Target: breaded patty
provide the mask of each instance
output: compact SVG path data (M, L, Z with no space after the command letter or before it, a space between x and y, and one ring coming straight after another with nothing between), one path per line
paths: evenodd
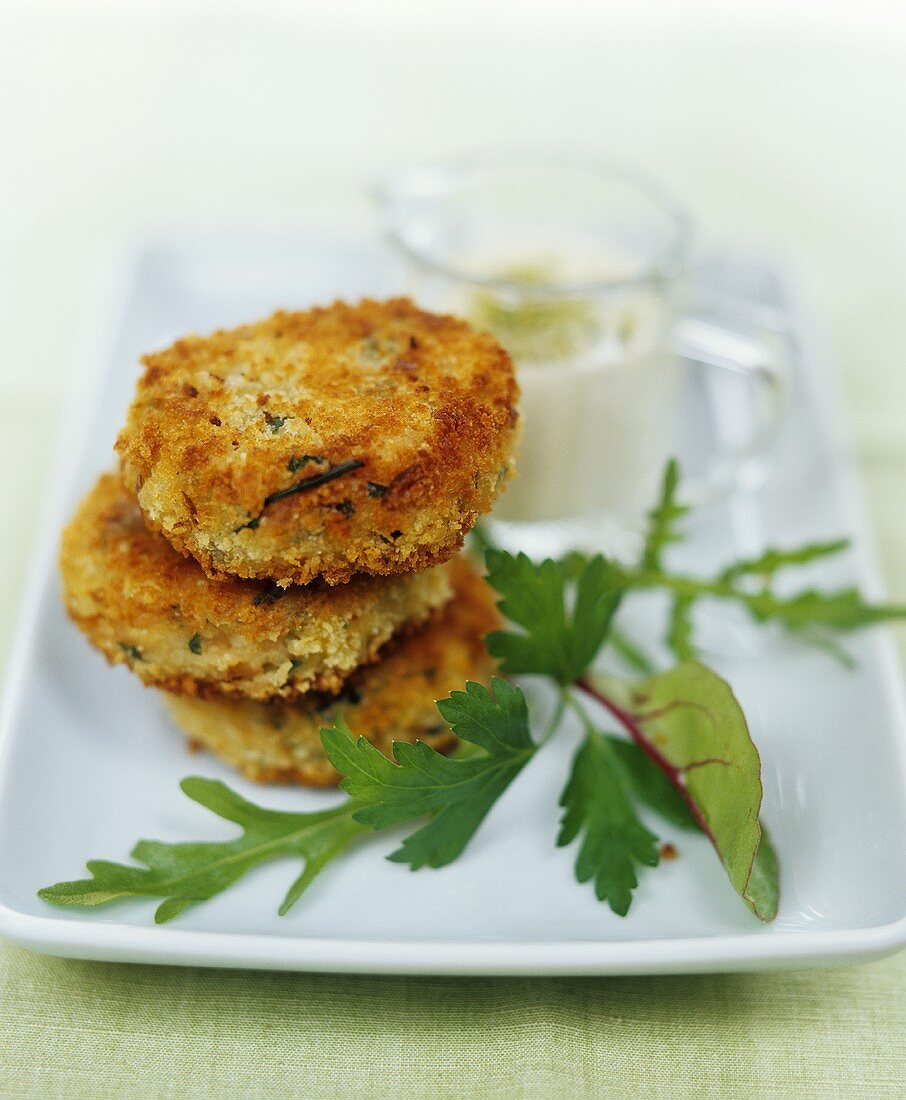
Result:
M395 577L358 576L345 586L333 588L320 584L282 589L272 583L227 577L211 581L193 559L180 556L161 535L148 529L135 500L115 474L104 475L82 503L62 537L61 563L67 611L89 639L113 663L127 663L145 683L189 695L242 694L252 698L292 697L312 689L335 691L358 665L375 657L380 646L401 628L423 622L431 610L443 604L452 593L448 566Z
M434 703L471 679L488 684L494 667L482 641L484 634L499 624L492 591L464 559L455 559L454 599L418 630L389 644L378 662L360 669L347 683L341 696L327 697L316 694L291 702L256 703L238 700L211 701L167 695L169 709L194 746L208 748L255 781L326 786L337 784L339 777L326 758L320 738L320 728L330 725L340 711L354 734L366 737L383 752L389 754L392 742L422 740L442 752L452 748L456 740L442 719Z
M516 424L517 387L510 358L490 335L475 332L462 320L421 311L405 298L274 314L268 320L203 337L190 336L142 360L146 367L118 445L125 483L135 492L148 522L182 552L194 556L209 574L228 573L243 577L270 577L283 586L320 577L332 584L345 583L354 573L397 574L448 560L481 513L487 512L510 472Z

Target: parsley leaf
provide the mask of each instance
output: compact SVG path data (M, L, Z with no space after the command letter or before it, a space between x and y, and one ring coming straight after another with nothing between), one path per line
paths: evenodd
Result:
M220 781L189 776L180 785L184 793L219 816L242 827L242 835L230 841L173 843L141 839L130 854L145 867L95 860L87 864L91 879L57 883L39 891L40 898L61 907L97 906L129 897L152 897L165 899L156 909L155 923L165 923L196 902L211 898L236 882L251 868L270 859L288 856L305 859L304 869L289 890L278 912L284 915L322 869L366 829L353 818L357 804L351 800L335 808L313 813L291 813L263 808L246 801Z
M527 701L520 689L495 676L490 690L472 681L437 704L441 713L461 739L484 751L458 760L445 757L424 743L394 743L392 762L362 737L355 741L342 720L322 732L322 741L332 764L344 777L341 786L364 807L354 813L355 820L378 830L426 815L432 819L408 837L389 858L417 869L423 866L441 867L458 858L491 808L537 750L529 734Z
M499 608L511 621L524 628L524 632L494 631L486 637L489 653L501 660L501 670L508 674L534 674L550 676L561 684L568 684L580 678L594 659L606 638L621 595L611 565L600 554L586 561L571 562L570 570L575 577L574 600L568 602L568 571L558 563L548 559L537 565L524 554L514 555L493 549L485 553L489 584L500 594Z
M655 866L658 862L657 838L639 820L629 797L629 783L612 740L590 729L575 757L570 778L559 802L565 809L557 842L558 846L569 845L582 831L583 835L575 866L576 879L583 883L592 880L597 898L606 902L616 914L625 915L630 907L633 891L638 884L636 865Z
M678 828L690 831L699 831L699 826L682 796L665 774L637 744L617 737L608 737L612 749L622 764L625 776L635 795L651 809Z

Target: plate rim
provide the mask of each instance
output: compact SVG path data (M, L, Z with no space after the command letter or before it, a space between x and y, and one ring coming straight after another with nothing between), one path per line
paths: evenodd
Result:
M15 943L43 953L104 961L352 973L487 976L619 975L717 972L828 965L876 959L906 946L906 917L874 927L820 931L788 931L765 936L737 935L643 939L632 941L543 941L466 943L459 941L354 940L132 926L55 916L42 917L26 914L0 902L0 931Z

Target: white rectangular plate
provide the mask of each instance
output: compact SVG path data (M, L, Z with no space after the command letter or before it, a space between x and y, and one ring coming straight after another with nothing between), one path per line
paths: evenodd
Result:
M573 879L574 849L555 849L559 796L574 736L549 744L493 811L462 859L444 870L412 872L384 860L399 837L378 835L331 866L287 917L277 917L276 908L297 867L283 860L257 870L238 885L165 926L154 927L151 901L82 912L54 909L35 896L38 887L79 875L87 857L123 859L139 836L171 840L224 838L232 827L185 799L177 784L187 773L220 777L253 800L288 809L322 808L338 796L332 792L255 788L206 755L190 756L156 696L122 668L111 670L80 636L62 611L55 561L59 530L79 497L112 461L111 448L138 373L138 355L181 334L249 320L278 306L295 307L394 288L374 248L333 241L212 238L140 250L121 280L124 296L111 321L107 346L93 348L94 377L82 377L72 411L74 434L61 449L13 655L5 700L0 788L0 932L37 951L91 959L305 970L478 974L624 974L790 967L884 954L906 942L906 775L900 673L892 639L882 630L861 636L852 645L859 669L848 673L824 655L715 617L703 625L719 655L708 657L736 687L764 761L765 817L781 857L783 894L774 924L760 925L732 892L707 841L655 827L680 849L680 858L644 874L628 918L618 918ZM790 418L772 474L762 489L709 512L692 530L690 551L699 565L773 543L852 533L857 547L844 561L815 569L807 579L821 585L854 581L878 596L877 576L864 516L839 436L834 382L796 327L790 345L794 360ZM712 271L760 298L766 314L783 324L789 313L771 272L727 262Z

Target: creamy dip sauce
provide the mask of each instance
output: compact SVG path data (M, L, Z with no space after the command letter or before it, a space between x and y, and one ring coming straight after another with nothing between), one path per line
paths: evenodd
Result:
M479 327L493 332L513 356L522 392L523 435L518 458L518 474L495 507L495 518L520 522L559 520L604 512L629 516L645 498L663 463L668 424L676 386L673 356L669 346L672 304L649 284L620 283L636 274L629 260L610 255L606 262L584 251L532 252L523 248L504 257L471 254L458 268L506 282L463 291L464 300L452 306ZM550 287L604 282L616 284L608 291L551 292Z

